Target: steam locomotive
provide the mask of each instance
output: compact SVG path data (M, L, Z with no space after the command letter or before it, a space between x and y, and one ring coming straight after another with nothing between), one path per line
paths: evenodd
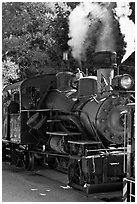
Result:
M74 74L70 72L60 72L57 74L48 74L36 76L14 84L6 86L3 91L3 160L10 160L11 164L22 165L29 170L33 170L37 163L41 165L47 164L51 168L62 168L66 170L68 174L68 180L70 186L86 190L88 193L90 188L94 191L96 187L102 190L122 189L122 180L126 173L126 132L124 132L124 113L127 104L133 101L134 97L134 90L133 92L134 81L132 77L128 74L114 76L114 70L117 69L116 56L116 52L104 51L93 54L93 61L94 67L97 71L97 76L84 76L77 80Z

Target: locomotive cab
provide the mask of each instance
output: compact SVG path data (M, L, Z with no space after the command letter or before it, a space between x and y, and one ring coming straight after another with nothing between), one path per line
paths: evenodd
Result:
M30 132L30 129L27 123L28 120L35 112L36 114L41 105L43 101L42 101L45 96L50 88L55 88L56 86L56 76L53 74L38 76L10 85L6 86L3 91L3 115L2 119L3 123L3 139L6 140L13 142L17 144L31 144L36 143L36 139L32 135Z

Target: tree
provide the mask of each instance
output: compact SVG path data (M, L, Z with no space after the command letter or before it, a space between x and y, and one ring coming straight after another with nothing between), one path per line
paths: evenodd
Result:
M3 87L11 83L12 83L16 82L19 78L20 72L19 74L19 69L18 64L17 66L14 62L13 63L9 57L6 61L4 59L2 66L3 66L2 79L3 79L2 82Z
M3 28L3 60L6 60L10 56L11 60L17 64L20 70L20 79L23 79L32 75L39 74L46 72L54 72L61 68L61 64L63 52L67 47L67 42L68 38L67 33L67 17L69 13L70 8L64 3L29 3L31 2L23 3L19 2L13 3L8 2L3 4L3 22L2 20Z
M135 24L135 2L130 2L130 8L132 11L131 15L129 17Z
M4 74L7 68L5 63L10 60L18 69L19 76L14 80L21 80L37 74L53 72L57 72L66 68L66 67L72 70L79 65L77 60L73 58L71 51L71 47L67 45L70 39L69 32L69 17L71 13L75 8L81 4L80 2L60 2L56 3L50 2L4 2L2 5L2 50L3 70ZM121 35L119 24L115 17L113 17L113 32L115 36L116 40L116 50L119 55L119 62L124 53L124 49L125 45L122 33ZM91 66L91 54L95 51L95 47L97 40L96 36L100 34L96 30L94 34L94 40L92 37L92 45L89 46L86 51L86 60L82 62L84 67L87 68ZM135 18L135 6L134 2L130 2L130 7L133 11L130 18L134 20ZM69 56L69 61L63 61L63 52L67 52ZM114 2L110 4L111 6L110 11L112 12L115 7L115 3ZM12 67L8 66L9 71L12 73ZM102 6L106 3L100 2Z

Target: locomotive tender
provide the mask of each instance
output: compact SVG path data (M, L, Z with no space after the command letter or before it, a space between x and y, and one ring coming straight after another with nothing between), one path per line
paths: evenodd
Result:
M117 69L116 56L116 52L105 51L94 53L93 60L94 66L97 70L97 76L84 76L75 82L75 77L73 73L69 72L60 72L57 74L48 74L36 76L14 84L5 87L3 91L3 159L6 160L9 156L11 163L18 165L19 163L24 165L29 170L33 170L36 163L43 164L47 164L53 168L57 168L61 167L67 169L69 185L78 188L86 189L88 193L90 188L93 193L96 187L100 190L105 190L122 189L122 180L126 173L126 155L125 151L126 145L126 134L124 131L124 120L123 113L126 109L126 105L132 101L133 87L134 83L132 77L127 74L114 76L114 70ZM107 189L103 186L108 187Z

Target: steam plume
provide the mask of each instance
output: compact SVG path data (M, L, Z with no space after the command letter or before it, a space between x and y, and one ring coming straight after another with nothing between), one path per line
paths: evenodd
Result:
M89 11L86 6L83 3L79 6L78 6L74 9L69 17L69 25L70 30L69 37L71 37L71 39L72 40L68 41L69 46L73 47L72 48L72 54L74 58L78 59L79 62L80 60L82 56L81 56L84 52L84 46L83 46L86 39L86 38L90 23L90 20L88 19Z
M69 17L69 30L70 28L69 37L72 37L71 38L68 43L71 47L72 49L72 53L73 57L79 60L84 59L85 57L87 48L91 47L91 52L94 51L98 51L109 50L114 51L115 49L115 41L113 36L112 21L112 16L109 7L110 3L105 3L103 4L94 2L85 2L83 3L82 3L73 10Z
M127 44L126 48L126 52L122 60L122 62L126 60L132 53L133 51L134 53L135 47L135 25L132 20L129 19L129 15L130 16L132 11L131 10L129 6L129 3L127 2L117 2L117 8L115 9L117 17L119 21L121 30L121 33L125 36L124 39Z
M91 53L98 51L116 51L116 40L114 34L114 28L113 24L114 20L114 11L116 16L119 21L121 27L121 31L125 36L125 40L127 44L126 53L124 59L130 55L134 50L134 36L135 28L134 24L128 17L131 13L128 3L117 3L117 8L115 8L116 4L113 2L97 3L99 2L83 2L78 5L71 13L69 17L69 35L70 39L67 44L72 48L72 53L73 57L79 61L86 60L86 53L87 49L90 49Z

